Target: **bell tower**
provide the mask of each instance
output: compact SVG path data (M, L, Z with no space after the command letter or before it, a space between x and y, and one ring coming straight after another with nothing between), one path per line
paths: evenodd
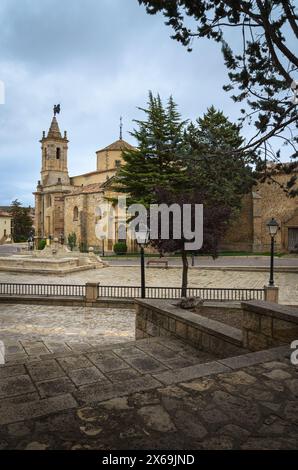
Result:
M35 225L36 237L41 238L46 237L59 238L64 235L64 196L71 191L70 179L68 172L68 164L67 160L68 154L68 140L66 130L63 137L62 137L56 116L60 111L60 105L54 105L54 113L48 133L43 132L42 139L40 140L42 153L41 179L38 183L35 194Z
M47 136L46 136L44 131L41 141L42 157L41 182L43 186L47 186L56 184L58 180L62 182L62 184L69 184L68 165L67 159L68 149L68 142L66 130L64 133L64 137L62 137L56 117L56 111L55 111Z

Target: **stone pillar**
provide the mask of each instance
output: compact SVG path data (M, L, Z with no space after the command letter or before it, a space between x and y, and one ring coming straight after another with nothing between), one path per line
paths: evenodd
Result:
M278 303L279 297L279 288L274 286L264 286L265 292L265 301L269 302Z
M98 296L98 287L99 283L86 283L86 302L95 302Z

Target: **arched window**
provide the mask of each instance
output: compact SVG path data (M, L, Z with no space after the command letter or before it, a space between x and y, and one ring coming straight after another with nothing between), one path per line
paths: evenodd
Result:
M61 149L58 147L56 150L56 159L59 160L61 155Z
M73 212L73 221L77 221L78 220L79 210L78 212L78 208L79 207L75 206Z

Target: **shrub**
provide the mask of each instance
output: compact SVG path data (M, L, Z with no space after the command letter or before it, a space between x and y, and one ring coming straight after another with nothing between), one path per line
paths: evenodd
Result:
M42 239L38 241L38 250L42 250L44 249L46 245L46 240L44 239Z
M118 242L114 244L113 251L114 249L115 254L119 255L124 254L127 252L127 246L125 242Z
M77 238L75 233L73 232L68 235L68 244L71 250L72 251L74 247L76 247Z

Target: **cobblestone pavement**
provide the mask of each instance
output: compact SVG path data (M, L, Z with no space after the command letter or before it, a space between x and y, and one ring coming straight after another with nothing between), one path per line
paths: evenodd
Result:
M0 303L0 340L9 341L13 340L32 341L43 341L47 344L58 342L63 342L70 346L76 343L86 343L86 345L102 345L133 340L135 335L135 314L133 310L129 309L103 308L71 307L63 307L31 305L16 305ZM51 348L47 351L47 346L42 346L46 352L51 352Z
M64 275L60 277L49 275L17 274L0 272L0 282L33 283L31 282L44 283L83 284L87 282L99 282L104 285L140 285L140 270L138 266L130 267L122 267L113 266L102 269ZM198 270L197 269L189 271L189 287L198 287L253 288L261 288L268 283L268 274L264 272L247 272ZM294 273L276 273L275 277L276 285L280 287L280 303L287 304L298 304L298 274ZM151 268L146 271L146 284L149 286L181 286L181 269L171 269Z
M0 448L5 449L226 449L296 449L298 444L298 368L291 365L287 356L289 347L217 360L180 342L167 338L156 338L106 347L73 347L71 352L56 349L47 342L10 341L9 363L0 367ZM47 353L46 349L52 349L52 354Z

